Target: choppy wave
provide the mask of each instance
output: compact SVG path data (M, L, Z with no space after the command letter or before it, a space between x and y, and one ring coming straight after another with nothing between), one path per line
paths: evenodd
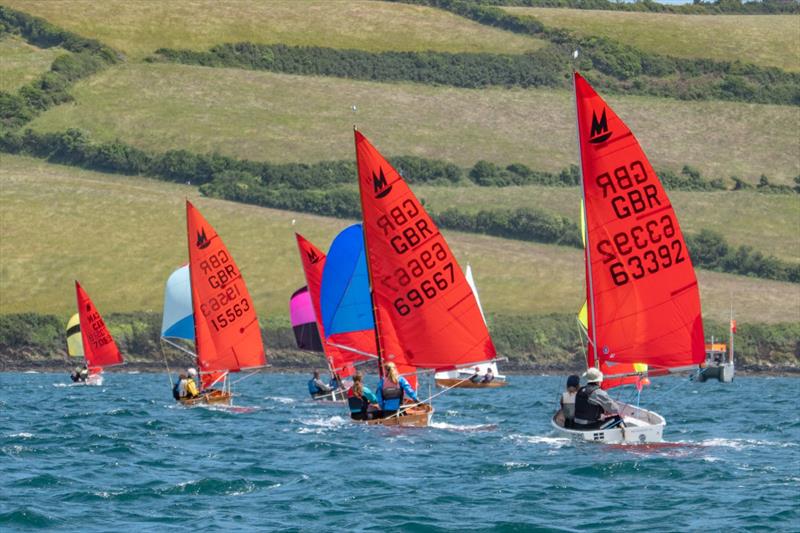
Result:
M161 379L145 374L108 373L105 387L72 387L58 374L4 374L0 393L0 473L6 490L0 491L0 530L49 529L96 532L118 529L164 530L184 522L221 530L405 530L413 531L646 530L666 524L673 530L764 529L791 530L800 519L796 501L800 480L796 467L800 441L800 419L784 392L798 382L741 378L731 385L691 383L689 392L658 398L657 411L668 419L664 443L620 446L577 442L553 433L549 420L555 391L563 387L563 378L512 376L508 387L475 393L465 390L439 396L430 429L373 426L351 423L345 406L308 402L304 375L256 375L239 386L234 407L187 408L175 404ZM582 506L577 514L574 501L589 502L599 486L614 497ZM726 406L725 420L713 416L721 397L737 399ZM678 384L675 378L665 378L664 391ZM625 502L625 514L619 514L619 502Z

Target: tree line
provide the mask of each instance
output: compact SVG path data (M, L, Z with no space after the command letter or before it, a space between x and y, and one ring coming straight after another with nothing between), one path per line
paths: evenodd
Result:
M498 352L509 358L506 368L542 368L567 370L581 368L585 363L575 315L566 313L542 315L511 315L490 313L487 317L490 331ZM31 354L40 359L62 359L66 364L75 364L67 360L65 350L66 340L65 335L66 317L49 314L22 313L0 315L0 368L4 359L13 367L24 359L32 361ZM738 368L797 368L800 364L798 360L797 341L800 336L800 323L773 324L739 323L736 340ZM160 345L161 314L152 312L134 312L130 313L111 313L103 318L128 362L149 364L154 367L162 366L165 356ZM285 316L260 321L269 351L282 353L280 359L273 357L273 363L290 366L322 364L321 356L302 357L302 353L296 350L291 326ZM707 337L713 335L718 339L727 339L727 325L706 319L704 323ZM165 351L171 366L185 364L186 357L165 346Z
M148 176L163 180L198 185L201 193L208 196L273 208L350 219L360 218L360 202L353 184L356 173L355 163L342 161L310 164L276 164L235 159L217 154L199 155L183 150L154 153L139 149L118 141L95 144L81 131L72 129L59 133L39 133L29 129L23 133L10 132L0 135L0 152L27 154L57 162L106 172ZM506 209L484 209L474 212L451 208L432 215L443 228L486 234L519 240L576 246L581 245L577 222L534 208ZM783 281L800 282L800 266L765 255L746 246L730 246L720 234L712 238L696 238L687 234L687 244L696 266L727 272ZM459 167L440 161L406 156L389 159L403 172L409 183L458 184L465 174ZM577 185L577 169L571 168L554 175L541 174L544 179L564 185ZM704 183L698 172L686 166L676 184L687 182L689 188ZM467 175L473 180L481 180L486 186L487 165L480 161ZM524 174L523 165L510 165L518 175Z

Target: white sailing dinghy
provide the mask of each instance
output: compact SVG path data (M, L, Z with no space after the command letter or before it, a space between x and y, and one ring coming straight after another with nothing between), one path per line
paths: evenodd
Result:
M587 301L587 367L599 368L606 377L601 386L606 389L636 382L645 377L697 369L705 359L702 317L696 276L674 211L660 181L632 132L577 71L574 78L586 235L585 258ZM564 428L556 415L551 423L558 432L587 441L614 443L645 443L661 441L666 420L655 412L618 402L625 427L580 430Z
M435 382L437 386L442 387L467 388L497 388L507 386L506 376L500 374L496 360L492 361L484 362L447 371L435 372ZM486 323L485 314L484 314L470 264L468 262L465 272L465 278L473 293L485 325ZM477 373L480 376L485 376L490 370L494 378L488 382L466 380Z

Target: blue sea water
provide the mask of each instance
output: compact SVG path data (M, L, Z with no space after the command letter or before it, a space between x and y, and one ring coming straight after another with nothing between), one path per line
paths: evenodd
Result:
M446 531L711 530L800 530L800 379L739 376L732 384L696 383L680 378L659 379L643 395L642 402L666 416L665 446L615 446L575 443L552 434L548 421L564 379L545 376L511 376L508 388L488 390L454 390L435 400L434 426L426 429L369 427L351 424L341 406L316 404L305 397L307 375L262 373L238 384L237 409L185 408L174 405L165 375L110 373L102 386L67 386L67 375L0 373L0 531L37 529L75 531L160 531L185 525L194 529L281 531Z

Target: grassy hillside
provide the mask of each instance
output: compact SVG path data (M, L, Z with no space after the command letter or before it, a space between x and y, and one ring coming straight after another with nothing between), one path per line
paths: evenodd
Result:
M33 121L32 128L50 131L79 126L101 140L120 139L148 149L184 148L200 152L217 151L224 154L259 160L304 162L352 157L352 126L355 122L385 153L417 155L448 160L467 167L482 158L503 164L521 162L538 169L557 170L577 161L573 111L569 92L546 90L493 89L475 90L405 84L386 84L317 77L305 77L232 69L221 69L165 64L130 64L113 67L74 87L75 103L54 108ZM688 162L710 177L737 175L755 182L763 172L779 183L789 183L800 171L796 134L800 108L721 102L688 102L642 97L609 97L609 101L634 130L655 166L679 169Z
M59 48L41 49L30 45L20 38L8 35L0 39L0 90L9 92L14 91L33 80L44 72L48 71L54 59L65 51Z
M776 67L795 72L800 71L800 17L793 15L687 15L652 13L542 8L505 8L510 12L519 15L532 15L548 26L569 29L585 36L604 36L649 52L689 58L706 58L727 61L739 60L767 67Z
M738 245L749 245L758 250L789 261L800 262L800 202L795 195L770 195L753 192L701 192L669 191L669 197L677 212L683 231L694 232L704 229L714 230L724 235L730 244ZM472 212L487 208L487 196L491 196L493 204L510 208L527 207L536 207L578 220L579 188L568 188L533 186L490 189L475 186L452 188L428 186L419 186L414 188L433 210L443 210L449 207L459 207Z
M433 50L451 52L492 52L521 53L539 48L545 44L539 40L484 26L443 11L421 6L358 0L272 0L268 2L199 0L180 2L106 0L99 2L92 0L69 0L69 9L64 9L64 3L45 0L6 0L5 5L43 18L66 29L101 41L125 53L134 59L139 59L162 47L202 50L219 43L247 41L266 44L279 43L291 45L362 49L370 51L398 50L411 51Z
M74 307L73 279L79 278L102 312L160 309L164 281L173 269L186 261L184 197L193 200L226 241L243 272L261 315L287 315L287 298L303 281L292 232L300 231L325 250L336 232L348 224L343 221L296 214L198 197L193 188L138 178L114 176L43 163L39 160L3 155L0 161L0 208L3 238L0 242L0 313L31 311L68 315ZM461 263L472 262L484 305L488 312L519 313L569 312L579 307L582 299L582 256L580 250L449 232L447 238ZM700 271L701 290L706 316L724 321L732 292L735 296L737 314L741 321L787 322L800 320L800 286Z

